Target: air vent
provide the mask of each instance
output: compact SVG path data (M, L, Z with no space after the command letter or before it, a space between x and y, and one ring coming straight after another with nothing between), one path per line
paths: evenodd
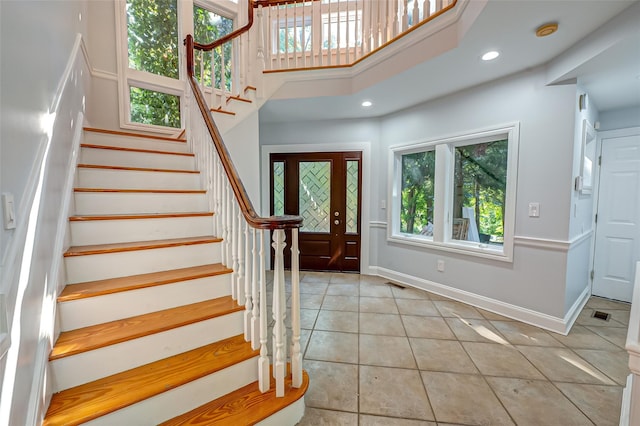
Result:
M610 318L610 314L605 312L599 311L597 311L597 310L593 312L592 317L603 320L604 321L608 321Z

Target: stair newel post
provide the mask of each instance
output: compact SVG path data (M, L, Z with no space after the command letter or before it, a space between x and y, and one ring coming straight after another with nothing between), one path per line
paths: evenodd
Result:
M252 347L253 351L259 348L260 338L260 320L258 294L259 296L258 277L258 259L257 238L256 234L258 231L254 228L251 229L252 239L252 272L251 277L252 295L253 307L252 305L251 326Z
M292 387L299 388L302 384L302 357L300 343L300 292L299 261L298 234L298 228L293 228L292 233L291 260L291 284L292 288L291 293L292 343L291 356L292 382Z
M259 284L260 288L260 299L259 306L260 312L259 316L260 326L260 354L258 362L259 374L259 390L263 393L270 389L270 385L269 362L267 345L268 341L268 333L267 324L268 316L267 311L266 284L265 243L264 238L265 230L259 230L260 238L259 237L260 256L260 280Z
M251 257L250 236L249 226L244 220L244 219L240 213L240 218L244 233L244 278L245 305L244 320L245 340L248 342L253 341L253 337L251 333L251 322L253 306L252 306L254 302L252 298L251 285L251 277L252 273L250 261Z
M246 295L244 287L245 287L244 268L244 234L243 236L244 221L239 207L238 205L236 217L234 221L235 225L234 241L237 239L236 254L238 272L236 277L237 279L236 288L237 286L238 304L241 305L245 305L246 301L245 297ZM234 207L236 204L234 201Z
M274 335L274 362L273 373L276 380L276 396L280 397L284 396L284 382L286 366L285 343L283 338L286 332L284 321L284 311L287 307L282 305L285 286L284 279L284 266L283 251L286 246L284 230L278 229L273 232L273 241L272 246L275 250L273 291L274 297L273 309L275 314Z

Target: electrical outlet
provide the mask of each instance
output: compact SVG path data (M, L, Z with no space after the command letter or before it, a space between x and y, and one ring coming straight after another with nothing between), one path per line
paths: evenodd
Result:
M14 198L13 194L9 193L2 193L3 218L4 228L7 229L12 229L16 228L15 207Z

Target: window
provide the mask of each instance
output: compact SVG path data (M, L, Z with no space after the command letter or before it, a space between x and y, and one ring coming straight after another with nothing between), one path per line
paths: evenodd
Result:
M394 177L391 186L391 199L389 239L394 241L504 260L511 260L515 209L515 191L519 125L514 125L450 138L392 147L391 152Z
M233 30L233 19L218 14L212 11L196 5L193 6L194 36L195 40L201 43L210 43L232 32ZM213 71L215 79L214 82L214 87L219 88L223 86L230 91L232 79L232 43L226 43L225 45L216 49L213 53L213 60L214 64ZM198 51L195 55L195 61L194 66L198 77L203 85L210 87L212 86L211 76L212 72L212 58L209 52Z
M155 91L148 90L135 87L130 87L130 105L131 121L139 123L163 126L177 128L181 128L180 113L180 98L177 96Z

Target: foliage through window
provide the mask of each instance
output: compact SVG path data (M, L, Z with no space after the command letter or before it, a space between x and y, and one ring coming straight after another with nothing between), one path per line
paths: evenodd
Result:
M455 147L453 224L460 218L461 227L467 232L454 233L452 238L496 244L502 244L504 237L504 226L505 198L507 170L507 140L489 142Z
M433 236L433 228L435 164L435 150L402 155L402 185L400 231L406 233Z
M215 13L207 9L194 5L193 7L194 37L195 41L205 44L210 43L232 32L233 30L233 20ZM215 49L213 53L214 73L214 87L219 88L222 86L223 75L226 90L231 90L232 76L232 43L226 43L225 45ZM212 62L211 54L208 52L196 52L194 65L198 76L202 69L201 83L211 88Z
M128 40L128 56L130 68L155 74L177 79L179 75L178 58L178 33L177 0L127 0L126 5Z
M451 138L394 147L391 150L395 178L392 182L389 236L390 240L441 248L447 250L471 252L484 256L497 257L504 260L511 260L512 253L515 207L515 191L519 124Z
M134 87L130 87L130 101L131 121L139 123L163 126L177 128L181 128L180 113L180 97L173 95Z

